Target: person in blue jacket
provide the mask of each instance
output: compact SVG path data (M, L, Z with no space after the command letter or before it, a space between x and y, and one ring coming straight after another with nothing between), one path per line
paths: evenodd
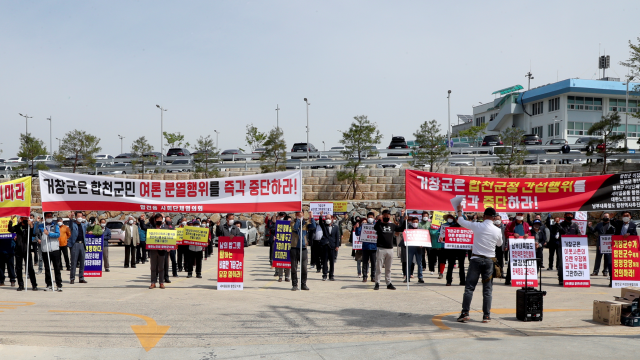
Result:
M53 222L53 212L45 212L44 215L45 221L38 223L39 234L38 241L42 254L42 259L44 263L45 280L46 284L45 291L53 291L51 273L51 264L53 264L57 292L62 292L61 263L61 254L59 244L60 230L57 222Z
M375 242L362 242L362 262L363 282L367 282L367 276L370 265L371 273L370 281L375 282L376 267L376 263L377 245ZM367 223L373 226L375 222L375 215L373 212L369 212L366 219Z
M82 211L75 211L75 218L70 220L70 224L71 236L68 240L68 247L71 248L71 261L70 284L74 284L78 261L80 261L79 274L79 283L87 283L84 279L85 248L85 240L87 224L86 223Z

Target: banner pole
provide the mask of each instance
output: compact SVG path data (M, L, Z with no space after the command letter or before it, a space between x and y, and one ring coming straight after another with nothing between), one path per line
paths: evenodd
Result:
M300 288L302 291L302 265L303 267L302 260L302 240L303 242L302 233L302 223L304 218L300 220L299 234L299 238L298 242L300 255L300 265L299 263L300 269L300 273L299 282Z
M53 284L54 279L52 275L52 270L51 251L51 245L49 239L50 239L48 234L47 237L47 242L48 256L49 270L51 282ZM49 228L50 230L51 226L51 224ZM53 290L53 286L52 287Z
M405 246L407 262L406 263L406 276L407 290L411 289L410 288L410 283L409 285L410 280L410 276L409 269L410 269L409 262L409 256L408 251L409 253L409 248L407 244L407 240L404 237L404 233L403 235L403 239ZM405 229L407 229L407 219L405 216Z
M30 237L30 227L28 226L27 246L26 266L25 267L25 279L24 284L26 285L28 279L28 272L29 268L28 268L30 253L31 240Z

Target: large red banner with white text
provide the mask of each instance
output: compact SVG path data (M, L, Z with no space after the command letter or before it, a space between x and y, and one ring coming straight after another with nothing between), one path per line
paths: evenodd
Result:
M300 211L302 206L302 184L301 171L293 171L211 179L171 180L146 180L119 178L102 176L40 171L40 183L43 211L87 210L106 211L134 211L196 213L227 213L285 211Z

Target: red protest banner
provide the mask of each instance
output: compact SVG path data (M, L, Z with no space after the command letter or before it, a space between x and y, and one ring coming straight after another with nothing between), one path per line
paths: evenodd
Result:
M408 229L403 232L403 236L406 246L415 246L428 247L432 247L430 234L428 230L422 229Z
M527 178L491 178L453 175L410 170L406 170L406 208L419 208L428 203L431 210L452 211L451 199L463 195L465 211L483 211L488 207L492 207L498 212L536 212L600 210L623 208L635 208L640 207L640 202L628 203L618 202L620 196L614 196L614 188L635 179L626 179L630 176L639 175L634 173L582 177L533 179ZM599 196L594 196L597 190Z
M445 227L445 249L454 249L471 250L473 246L473 231L465 228L457 227Z
M625 237L620 235L613 235L612 237L612 288L621 288L631 286L640 286L640 261L639 236L629 236Z
M223 236L218 238L218 247L219 251L218 258L218 269L217 290L243 290L244 256L244 237L240 236L230 237Z

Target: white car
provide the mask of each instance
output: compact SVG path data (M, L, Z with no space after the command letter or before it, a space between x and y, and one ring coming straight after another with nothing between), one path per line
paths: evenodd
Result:
M0 165L0 178L9 178L11 177L11 173L13 170L14 169L10 166L6 165L2 165L1 167Z
M240 231L244 234L245 238L245 245L244 243L245 248L248 247L252 244L257 244L258 237L258 233L255 225L252 221L236 220L235 219L235 223L241 223ZM217 248L218 242L217 236L214 240L214 244Z
M53 161L53 157L50 155L39 155L34 158L34 162L42 162Z
M6 160L6 163L20 163L25 161L25 159L21 157L14 157Z
M116 163L111 166L112 171L103 171L103 175L107 175L130 174L134 174L133 168L131 163Z
M114 158L112 155L106 154L99 154L94 156L94 159L99 160L111 160L110 162L112 163Z

